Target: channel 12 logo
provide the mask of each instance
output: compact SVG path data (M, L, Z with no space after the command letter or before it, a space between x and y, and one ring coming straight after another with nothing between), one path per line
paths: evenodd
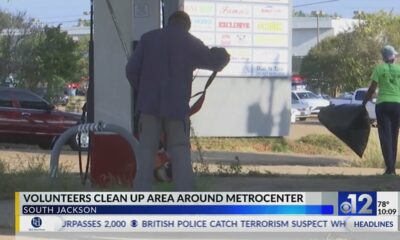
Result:
M375 216L377 212L377 197L376 192L339 192L338 201L338 215L343 216L343 215L350 216Z

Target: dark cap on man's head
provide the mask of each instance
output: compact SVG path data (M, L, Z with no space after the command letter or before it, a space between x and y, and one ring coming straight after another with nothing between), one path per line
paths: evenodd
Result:
M387 46L384 46L381 50L382 57L384 61L391 61L395 59L396 55L398 55L398 54L394 47L390 45L385 45Z
M191 21L189 16L186 12L182 11L177 11L171 15L168 20L168 24L177 24L183 26L188 32L191 26Z

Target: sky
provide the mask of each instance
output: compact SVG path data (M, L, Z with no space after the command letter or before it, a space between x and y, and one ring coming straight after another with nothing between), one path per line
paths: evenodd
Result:
M26 11L27 16L37 19L42 22L51 25L58 25L60 22L64 25L72 25L77 23L78 19L82 18L87 19L90 17L84 15L84 11L90 11L90 0L0 0L0 9L5 10L9 12L14 13L18 11Z
M42 22L51 25L58 25L59 23L70 26L76 23L79 18L87 18L90 16L85 16L83 13L90 10L90 0L0 0L0 9L14 13L17 11L26 11L27 15L30 17L38 19ZM341 17L353 18L353 12L357 10L367 12L367 13L379 11L379 10L390 11L400 15L400 0L293 0L293 5L295 10L309 13L312 11L323 11L324 13L331 14L338 13ZM304 6L304 5L311 4L313 5ZM115 2L119 0L111 0Z
M300 10L304 12L309 13L312 11L317 11L321 10L325 13L330 14L338 13L342 17L352 18L354 15L354 11L370 13L376 12L380 10L383 10L388 12L393 11L393 13L400 15L400 0L293 0L293 5L295 10ZM300 5L313 4L308 6L302 6Z

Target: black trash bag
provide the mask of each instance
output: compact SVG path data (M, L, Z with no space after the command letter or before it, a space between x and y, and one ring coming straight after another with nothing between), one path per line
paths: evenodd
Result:
M358 156L362 157L363 154L368 142L370 131L370 121L368 113L363 105L357 105L345 104L336 106L335 105L331 105L320 110L320 112L318 115L319 121L330 131L336 136L349 146Z

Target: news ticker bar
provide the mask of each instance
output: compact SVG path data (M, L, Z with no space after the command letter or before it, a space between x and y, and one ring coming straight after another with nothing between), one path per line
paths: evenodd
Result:
M20 232L120 232L229 232L398 232L399 228L399 220L397 216L355 217L327 216L251 216L224 215L216 216L179 216L173 215L167 216L163 215L155 216L156 215L146 216L141 215L133 216L106 216L102 215L96 216L52 216L47 215L43 216L37 217L20 216Z
M279 231L283 229L291 231L398 231L399 205L399 192L238 192L176 192L172 193L162 192L39 192L16 192L15 199L16 232L55 231L98 231L102 230L113 231L167 231L225 231L244 231L244 227L257 231ZM216 217L219 224L215 224Z

